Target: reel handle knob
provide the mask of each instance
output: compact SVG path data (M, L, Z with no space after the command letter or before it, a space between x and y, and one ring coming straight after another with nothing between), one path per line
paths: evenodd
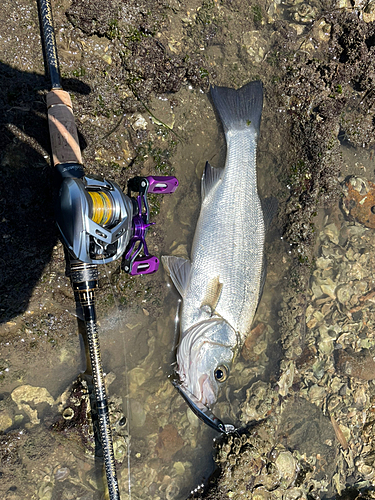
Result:
M131 267L129 274L133 276L136 275L147 274L151 274L157 271L159 267L159 259L154 256L144 256L142 257L138 257L132 262Z
M172 176L146 176L149 183L148 193L163 194L169 194L174 192L177 188L179 183L176 177Z

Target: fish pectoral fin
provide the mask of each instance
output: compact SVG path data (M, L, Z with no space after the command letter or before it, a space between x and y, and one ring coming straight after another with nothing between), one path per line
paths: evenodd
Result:
M205 310L209 308L211 312L211 316L214 314L222 292L223 285L224 284L220 282L219 275L211 280L208 284L205 295L202 301L201 305L201 309Z
M223 174L223 169L219 168L213 168L207 160L204 172L202 176L201 185L201 196L203 201L209 192L211 191L221 178L222 172Z
M183 297L185 292L190 274L191 266L190 260L184 258L173 256L162 256L162 262L171 279L179 293Z

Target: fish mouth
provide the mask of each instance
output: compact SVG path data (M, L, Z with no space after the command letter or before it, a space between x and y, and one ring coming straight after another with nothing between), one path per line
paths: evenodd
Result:
M194 384L188 383L186 375L183 373L176 371L174 378L181 387L190 394L194 396L194 398L202 404L210 406L215 404L217 397L213 386L209 376L206 374L202 374L199 378ZM190 390L189 386L193 388L191 388Z

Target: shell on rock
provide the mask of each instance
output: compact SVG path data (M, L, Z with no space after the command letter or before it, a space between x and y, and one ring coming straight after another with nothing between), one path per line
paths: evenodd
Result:
M286 488L290 486L296 478L298 470L296 461L291 452L287 451L283 451L279 453L279 454L275 462L278 471L282 479L283 485Z

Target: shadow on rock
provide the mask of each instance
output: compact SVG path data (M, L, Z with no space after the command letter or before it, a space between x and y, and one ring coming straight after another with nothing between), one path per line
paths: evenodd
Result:
M2 112L0 116L0 236L2 244L0 259L0 322L6 322L26 309L33 290L51 256L51 252L58 238L58 234L55 224L54 205L58 193L59 179L49 163L50 148L48 126L46 116L45 91L49 88L49 82L44 76L21 72L0 62L0 105ZM86 94L90 93L90 87L76 80L63 81L64 90ZM81 148L85 146L83 138L80 136Z

